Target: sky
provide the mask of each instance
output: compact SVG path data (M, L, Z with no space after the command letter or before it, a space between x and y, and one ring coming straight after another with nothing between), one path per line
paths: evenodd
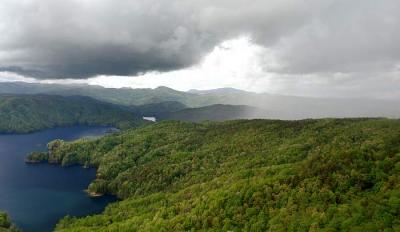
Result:
M45 83L84 83L109 87L153 88L159 86L166 86L183 91L191 89L209 89L229 87L258 92L265 92L290 95L333 97L400 98L400 4L398 0L219 0L148 0L144 1L118 0L0 0L0 81L19 81Z

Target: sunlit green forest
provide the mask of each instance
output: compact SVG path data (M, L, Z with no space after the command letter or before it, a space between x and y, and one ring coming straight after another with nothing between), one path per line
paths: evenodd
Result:
M119 106L108 103L101 102L88 97L76 96L65 97L53 95L0 95L0 133L25 133L58 126L65 126L78 124L91 125L106 125L115 126L121 128L128 128L143 124L138 115Z
M49 152L45 154L34 154L30 159L41 158L65 166L77 164L98 167L97 178L88 188L91 193L115 194L122 200L108 206L102 214L82 218L66 217L57 224L56 231L400 231L400 121L384 119L322 119L294 121L244 120L215 123L207 122L201 123L163 122L93 140L81 140L74 142L54 141L49 144Z

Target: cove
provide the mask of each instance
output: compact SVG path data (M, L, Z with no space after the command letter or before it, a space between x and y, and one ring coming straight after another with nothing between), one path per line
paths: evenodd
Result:
M68 141L90 136L100 136L105 134L109 129L109 127L74 126L65 128L55 128L29 134L17 135L0 135L0 210L6 211L11 217L14 223L25 232L42 232L51 231L59 219L67 215L76 216L83 216L101 212L107 204L115 200L115 198L108 196L95 199L89 198L83 191L95 177L96 171L93 169L85 169L77 166L65 168L53 165L45 164L37 164L33 165L25 164L24 159L28 152L35 151L45 151L47 143L52 140L60 138Z

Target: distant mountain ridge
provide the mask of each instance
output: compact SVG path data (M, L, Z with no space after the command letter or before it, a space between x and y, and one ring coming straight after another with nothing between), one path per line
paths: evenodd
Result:
M0 84L0 93L13 94L44 94L68 96L77 95L86 96L107 102L123 105L140 105L170 101L179 101L186 105L184 99L188 99L186 93L178 91L165 87L159 87L155 89L145 88L147 89L140 89L122 88L118 89L114 88L105 88L100 86L96 86L81 84L66 85L62 84L42 84L18 82L4 82Z
M344 99L304 97L276 95L264 93L255 93L229 88L225 88L213 90L192 90L188 92L182 92L166 87L160 87L153 89L132 89L128 88L116 89L85 85L65 85L43 84L33 84L18 82L12 83L0 83L0 93L4 93L19 94L23 93L30 94L53 94L66 96L77 95L88 96L102 101L129 106L137 105L155 104L165 102L179 102L190 108L198 108L216 104L233 105L246 105L256 107L269 112L261 118L284 119L303 119L307 118L346 117L379 117L400 118L400 100L355 99Z
M248 91L242 90L241 90L233 88L216 88L218 89L202 90L192 89L186 92L196 94L246 94L253 93Z

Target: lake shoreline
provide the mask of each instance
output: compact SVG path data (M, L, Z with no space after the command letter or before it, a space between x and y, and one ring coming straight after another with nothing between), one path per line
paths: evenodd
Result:
M74 126L70 127L61 127L53 128L27 134L0 134L0 157L3 161L0 166L0 210L8 212L14 223L25 232L44 231L42 232L52 231L59 220L68 215L79 217L101 213L109 203L115 202L118 198L106 194L100 195L93 193L89 194L84 191L88 188L89 184L96 179L96 167L91 167L79 165L71 165L63 167L57 163L52 163L41 161L26 160L26 154L34 150L47 151L47 142L57 139L62 139L66 141L73 141L80 138L96 136L97 137L107 135L109 130L114 127L94 126Z
M76 123L74 124L69 124L57 125L50 127L46 127L35 129L24 131L1 131L0 129L0 136L3 135L27 135L54 129L60 128L64 128L83 127L102 127L110 129L105 133L107 134L120 132L118 131L122 130L115 125L111 124L101 124L81 123Z

